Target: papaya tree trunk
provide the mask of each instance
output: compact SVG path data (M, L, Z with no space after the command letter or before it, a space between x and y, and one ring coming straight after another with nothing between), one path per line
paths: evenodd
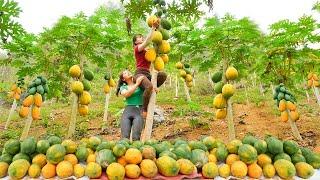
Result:
M71 138L73 135L75 131L76 127L76 123L78 108L78 96L74 93L72 93L72 101L73 99L72 104L71 117L68 133L67 138Z
M226 116L228 124L228 129L229 141L235 139L235 130L233 116L232 102L231 98L232 98L231 96L228 100L227 98L227 116ZM228 61L225 56L224 58L223 56L223 72L225 73L227 69L228 65ZM224 74L223 79L224 84L228 83L226 78ZM223 54L225 53L222 50Z
M196 80L194 75L192 81L193 79L193 85L195 88L196 84Z
M310 103L310 96L307 90L305 90L306 95L307 99L307 102Z
M257 82L256 73L254 70L254 78L253 76L254 80L253 83L254 81L254 86L255 88L257 84L256 80Z
M12 69L8 66L1 66L0 74L1 76L0 75L1 79L0 79L3 83L3 81L10 81L14 78L11 78L14 76L11 76L12 72L11 73Z
M71 138L75 132L76 128L76 122L78 111L78 104L79 98L77 94L73 93L72 94L72 105L71 116L70 121L69 128L67 136L67 138ZM80 68L83 72L84 60L85 62L85 56L82 54L81 53L79 57L80 59ZM83 77L83 73L81 73L81 75L79 79L79 81L82 81Z
M293 135L297 140L301 141L302 139L302 138L297 127L295 122L292 120L290 116L288 116L289 120L289 121ZM289 113L289 111L287 110L288 115Z
M176 75L175 88L175 98L178 98L178 95L179 83L178 75Z
M170 73L169 78L169 86L172 87L172 75Z
M272 96L275 92L275 90L273 84L270 85L272 92Z
M153 124L153 120L155 108L156 99L156 95L155 91L152 91L152 93L149 102L148 106L147 115L145 123L145 128L143 134L141 138L142 142L143 142L150 139L151 137L152 130ZM152 73L152 77L151 82L153 86L153 87L157 87L157 79L158 73L153 69Z
M102 130L104 130L107 126L108 122L107 124L108 120L108 110L109 102L111 94L111 91L105 95L105 103L104 112L103 123Z
M191 102L191 99L189 89L187 86L185 80L184 83L184 87L187 100L187 102Z
M228 129L229 141L233 140L234 138L235 140L235 130L233 118L233 114L232 101L230 97L227 101L227 115L228 125Z
M29 109L29 114L26 120L26 122L20 138L20 140L23 140L27 138L28 136L28 135L32 122L33 118L32 120L32 114L31 116L32 112L31 113L32 109L32 105Z
M102 130L105 130L107 128L108 124L108 110L110 99L112 92L112 88L111 88L109 93L105 94L105 101L104 114L103 121ZM107 66L107 72L110 74L108 75L112 75L112 70L111 65L109 62L105 65Z
M318 88L313 86L312 89L313 87L313 91L317 101L318 105L320 105L320 100L319 89Z
M246 103L247 104L249 104L249 100L247 91L247 87L245 83L243 83L245 89Z
M260 83L259 82L260 92L263 96L265 96L262 84Z
M1 82L3 82L5 78L4 77L5 73L4 68L4 66L0 66L0 78Z
M5 126L6 127L3 129L7 129L11 120L12 115L14 112L17 106L17 104L16 99L14 99L13 103L9 112L9 113Z

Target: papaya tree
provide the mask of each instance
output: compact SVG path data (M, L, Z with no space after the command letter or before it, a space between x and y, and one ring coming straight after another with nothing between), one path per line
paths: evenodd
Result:
M151 14L152 12L159 16L163 14L165 19L169 20L172 24L173 30L172 36L175 38L172 40L173 52L172 56L171 53L169 58L174 60L182 58L184 53L179 51L182 49L178 48L182 37L177 34L183 33L183 27L192 27L200 18L204 13L204 9L200 8L201 5L207 6L212 9L214 3L210 0L206 1L204 5L203 1L195 0L182 0L181 2L160 0L135 1L129 1L121 0L122 3L125 9L125 13L127 25L127 27L132 27L127 22L136 21L141 19L145 20L145 14ZM188 98L190 97L188 88L185 88L185 92ZM155 8L153 6L157 4L161 5ZM168 63L177 62L175 61L171 61ZM182 27L181 29L174 27ZM190 59L187 57L183 59ZM178 51L180 53L174 53ZM187 86L184 82L185 87Z
M107 127L109 100L112 94L112 87L114 87L114 79L118 77L119 72L128 69L132 69L134 65L132 46L132 41L131 37L126 35L126 27L123 21L125 15L123 11L119 9L109 9L104 7L100 7L88 20L98 25L102 35L106 35L106 37L102 37L100 42L95 49L99 50L100 53L92 54L92 58L97 65L102 68L104 72L104 78L105 82L103 86L104 91L105 95L105 102L104 115L103 120L102 129L106 129ZM138 25L141 22L135 22L131 24L132 28L135 32L144 32L144 29Z
M191 100L190 93L190 89L195 83L195 73L198 69L198 65L194 60L193 62L194 54L190 53L190 47L195 44L191 44L188 40L190 37L190 32L192 32L200 19L204 14L204 10L199 7L204 4L200 1L191 1L183 1L183 3L171 2L173 3L168 4L168 14L166 18L172 23L172 36L171 40L172 48L172 52L170 53L171 65L177 68L176 64L182 64L182 66L179 70L176 79L183 80L184 91L188 102L192 101ZM207 6L212 7L213 3L209 1L205 3ZM178 94L178 85L176 82L176 94ZM185 80L188 79L189 81Z
M16 74L18 77L18 83L15 83L16 89L20 89L20 93L19 98L15 98L12 104L7 120L5 127L5 129L7 129L11 120L12 115L15 111L18 106L19 102L20 101L24 99L25 95L25 91L26 89L24 85L25 78L30 72L30 75L35 73L36 72L32 73L33 65L35 62L33 54L38 51L33 44L36 42L37 38L36 36L32 34L25 33L20 35L16 36L14 40L5 44L4 45L5 48L9 50L11 54L11 58L7 61L5 61L5 64L10 68L17 68L18 70Z
M207 19L203 28L197 28L190 33L190 38L188 38L187 44L192 44L193 46L189 47L189 52L195 54L194 61L198 62L200 70L207 70L211 67L218 66L222 67L221 71L225 72L229 66L233 66L240 70L240 74L247 74L248 70L246 71L247 67L254 63L253 58L255 56L254 51L259 44L262 37L263 37L256 24L247 18L237 19L227 14L224 18L213 17ZM228 111L227 115L229 134L229 139L235 139L235 132L233 120L232 105L231 97L226 101ZM227 81L223 75L223 79L224 85Z
M293 136L298 140L301 141L302 139L297 127L295 121L299 120L300 116L297 108L295 96L281 83L280 85L275 88L274 96L274 100L276 100L278 109L279 110L281 115L280 116L281 121L286 122L290 121L289 122Z
M190 53L190 49L194 44L190 41L187 40L191 38L192 38L190 33L195 30L194 28L196 25L196 21L190 21L184 25L181 25L179 30L174 33L176 41L175 42L174 46L178 56L180 57L176 59L180 61L178 62L183 64L184 70L180 70L180 76L182 77L185 91L188 100L190 96L189 93L189 89L193 86L195 86L195 77L196 73L194 72L198 72L200 69L199 65L195 60L195 58L199 57L196 55L196 56L192 53ZM184 76L184 71L186 72L186 76ZM190 81L187 80L190 79ZM187 76L192 76L190 77Z
M161 65L163 62L160 63L160 59L168 61L168 57L167 53L171 49L169 44L166 40L170 39L168 32L172 26L168 20L173 20L173 17L176 17L182 14L185 18L192 17L199 17L203 13L198 9L201 4L198 0L186 1L183 0L183 3L175 3L175 0L171 4L167 3L163 0L153 0L154 5L155 15L150 16L147 20L149 26L151 27L153 21L157 22L157 16L160 22L160 26L157 31L152 34L159 34L159 30L160 31L164 39L161 43L153 42L154 49L156 53L161 56L156 58L154 64L154 69L157 70L152 72L152 77L151 81L154 87L156 87L157 71L162 70ZM146 123L144 132L142 136L142 141L149 139L151 135L153 121L154 107L155 109L156 95L154 91L150 98L148 109L148 113L146 119ZM128 5L126 8L126 12L131 10ZM149 1L145 1L144 3L151 2ZM131 4L135 1L131 1L130 0ZM153 37L152 39L158 39ZM165 56L167 58L162 58Z
M22 26L18 21L17 19L19 18L21 11L21 9L16 1L12 0L3 0L1 1L0 2L0 27L1 25L0 32L0 86L0 90L1 92L8 88L7 84L12 84L8 82L10 81L14 81L12 80L15 79L11 74L13 70L9 65L11 59L10 53L11 55L10 51L5 50L5 49L4 45L8 42L13 40L14 39L18 36L25 33L25 31ZM0 96L1 98L5 99L1 94ZM14 107L14 103L13 102L12 107ZM10 111L13 112L13 109Z
M175 25L175 28L173 28L172 39L172 48L173 50L171 54L170 52L170 58L173 60L169 62L178 69L178 73L179 79L177 76L177 80L183 79L183 84L188 103L189 101L190 103L191 99L189 89L193 86L192 82L194 78L194 68L197 68L197 64L192 61L193 56L189 52L189 47L193 45L194 44L188 44L187 40L189 37L190 32L192 31L198 19L195 18L195 19L191 21L187 21L187 23L180 23L185 21L184 17L179 18L181 17L172 16L171 18ZM185 79L189 79L188 81ZM176 84L176 88L178 87Z

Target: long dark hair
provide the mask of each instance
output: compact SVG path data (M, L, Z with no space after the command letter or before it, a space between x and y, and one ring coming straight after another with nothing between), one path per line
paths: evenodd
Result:
M137 43L135 43L137 38L140 37L144 36L141 34L136 34L134 35L132 41L133 39L133 46L137 45L135 44Z
M124 78L123 77L123 73L124 71L120 73L118 83L117 84L116 95L119 96L121 86L125 84L128 84L123 80Z

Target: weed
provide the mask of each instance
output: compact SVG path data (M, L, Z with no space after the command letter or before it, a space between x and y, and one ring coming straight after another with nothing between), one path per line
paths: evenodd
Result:
M189 120L189 124L191 128L197 128L201 127L201 123L200 123L199 119L195 118L193 118Z

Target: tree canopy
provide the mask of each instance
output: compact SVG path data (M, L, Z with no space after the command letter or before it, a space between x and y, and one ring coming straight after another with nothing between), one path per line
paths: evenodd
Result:
M99 7L91 16L86 16L82 11L73 17L63 16L51 27L36 35L24 31L21 25L17 23L15 18L19 16L21 10L15 1L9 0L0 2L0 19L3 25L0 31L0 35L3 39L3 43L10 39L4 46L13 54L14 58L1 64L9 64L17 69L17 77L31 76L42 74L49 79L50 92L49 97L60 97L64 94L69 92L67 86L69 79L67 75L68 70L71 65L80 63L80 59L84 58L84 64L101 71L117 73L134 65L132 46L132 35L136 33L146 33L148 29L145 24L146 17L159 11L167 11L165 18L172 22L171 38L169 39L172 49L168 69L169 71L173 69L173 63L182 60L191 64L200 71L219 70L223 59L227 59L229 64L239 69L243 77L248 76L253 71L257 73L263 83L286 83L290 85L301 82L309 71L319 71L319 52L314 45L320 42L319 30L320 24L314 17L305 15L297 21L281 20L270 25L270 32L266 33L261 31L256 23L247 17L237 18L229 14L222 17L214 16L206 17L203 9L211 9L215 3L211 1L189 0L173 1L162 7L155 8L152 0L139 1L135 0L129 1L121 0L123 7L119 8L104 6ZM309 9L319 12L319 1Z

